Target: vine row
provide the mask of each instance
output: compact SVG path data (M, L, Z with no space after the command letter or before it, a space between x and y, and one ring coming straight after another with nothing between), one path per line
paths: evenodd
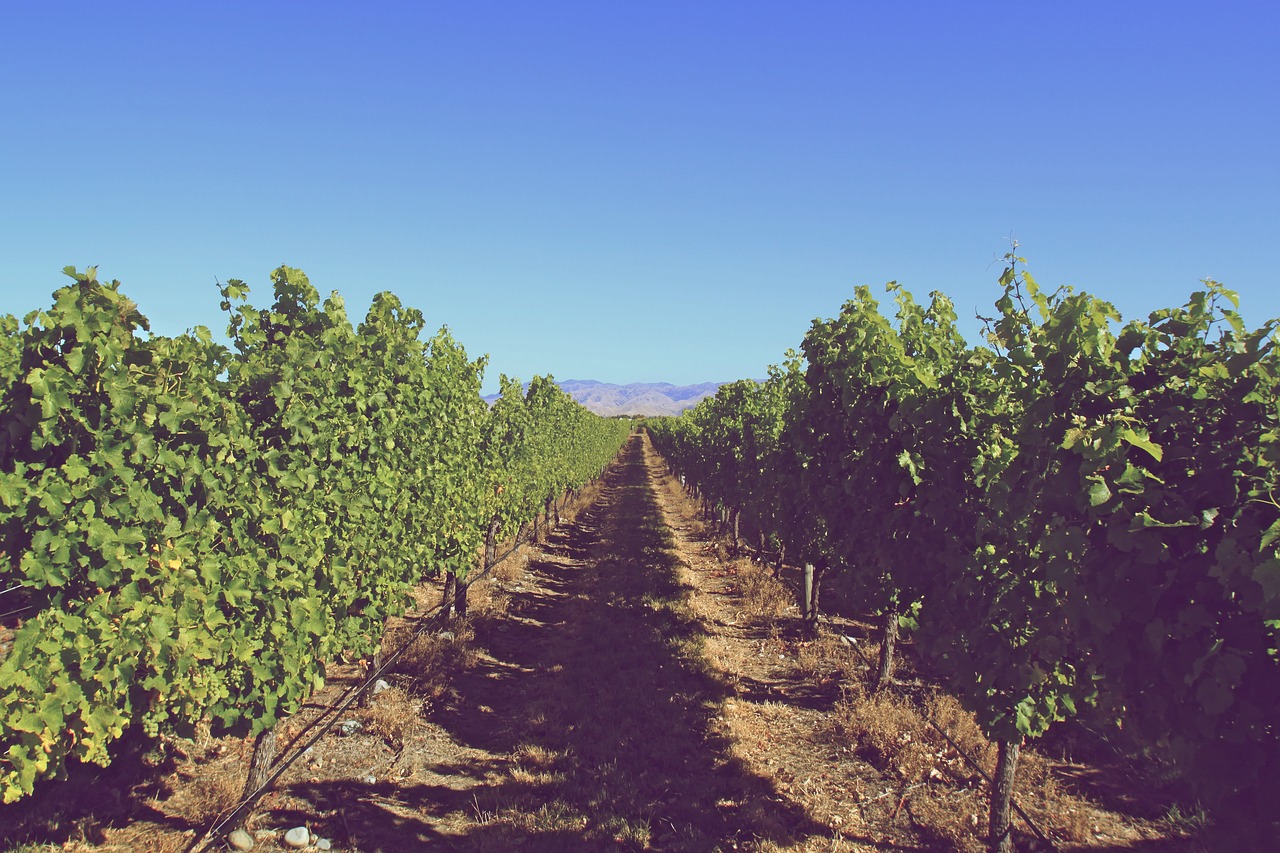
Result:
M1111 304L1071 288L1043 291L1011 252L983 345L970 346L959 333L951 300L937 292L926 307L893 282L894 317L885 316L868 288L860 287L835 319L815 320L801 344L764 382L733 382L679 418L648 421L659 449L699 496L767 550L835 576L883 619L878 685L891 678L895 637L906 629L1001 750L990 830L994 845L1007 850L1009 793L1021 743L1089 706L1109 716L1182 762L1205 800L1260 827L1280 813L1273 779L1280 768L1280 367L1275 320L1250 331L1239 316L1236 294L1210 280L1183 305L1125 324Z
M324 683L326 663L373 653L387 618L405 610L411 587L426 575L465 579L500 535L509 538L565 493L597 475L616 454L632 424L593 416L544 376L527 388L503 376L501 398L490 408L479 394L486 359L471 360L446 328L424 340L424 316L385 291L376 296L364 322L353 326L337 293L323 302L302 272L282 266L272 274L273 303L262 310L247 303L249 288L237 279L220 286L230 346L223 346L204 327L174 338L145 334L149 323L118 285L68 267L73 283L56 291L51 308L0 320L0 610L14 642L0 664L0 783L6 803L30 794L37 779L60 775L69 759L107 764L110 745L129 728L189 732L202 720L218 731L263 734Z

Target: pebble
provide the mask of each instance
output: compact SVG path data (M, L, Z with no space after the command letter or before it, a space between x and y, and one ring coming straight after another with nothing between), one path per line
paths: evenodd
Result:
M378 679L374 684L371 695L376 696L390 688L391 686L388 682L382 679Z
M362 727L361 723L357 720L347 720L338 724L337 727L340 735L347 736L358 733Z
M304 826L291 829L285 834L284 843L289 847L300 849L309 845L310 841L310 834L308 829Z
M452 641L456 639L455 634L450 631L442 631L438 636L442 639L448 641Z
M254 839L249 833L242 829L237 829L228 835L228 842L233 849L240 851L248 851L253 849L254 845Z
M362 778L361 781L362 783L371 785L376 784L377 780L375 776L369 775Z
M330 839L324 838L320 838L315 845L319 850L326 851L331 849L331 843Z

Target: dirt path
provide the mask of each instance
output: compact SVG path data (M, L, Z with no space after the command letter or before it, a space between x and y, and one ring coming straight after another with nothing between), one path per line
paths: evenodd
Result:
M937 849L930 839L922 837L898 804L899 780L884 774L835 739L829 717L841 699L839 679L818 665L816 643L804 633L791 597L778 598L778 588L752 589L751 584L768 583L763 572L749 567L747 559L728 560L715 543L692 503L657 459L650 462L650 474L664 519L674 533L682 577L693 587L691 606L710 627L703 644L703 655L731 689L723 709L724 726L734 757L753 773L770 782L784 798L821 828L794 839L796 850L850 850ZM836 648L845 666L854 666L850 649ZM851 634L865 630L841 620Z
M457 849L812 850L923 849L929 847L911 828L883 819L876 828L856 799L880 796L874 814L892 812L897 782L818 737L839 690L797 674L793 654L797 640L745 619L735 571L709 553L704 529L644 437L636 437L593 508L555 533L511 594L504 619L480 623L475 642L485 651L477 665L455 683L455 696L432 718L463 751L456 766L427 770L439 776L418 801L402 792L401 801L430 819L418 838L447 842ZM394 850L390 833L376 842ZM405 813L399 813L396 831L403 833Z
M436 837L460 849L644 849L689 850L740 849L764 841L786 845L800 834L826 831L788 801L770 780L749 771L728 742L722 711L732 690L702 656L708 626L690 606L690 587L652 487L655 464L644 441L636 437L628 447L622 465L609 474L597 505L554 533L541 556L533 560L507 606L507 619L477 626L476 643L486 651L479 663L455 683L456 696L432 718L471 756L443 784L451 794L425 790L417 808L433 813Z

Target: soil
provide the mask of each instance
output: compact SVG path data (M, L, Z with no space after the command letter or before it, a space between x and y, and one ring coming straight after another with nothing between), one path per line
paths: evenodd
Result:
M392 689L342 717L360 723L349 736L332 730L286 772L247 821L257 850L284 849L284 832L302 825L337 851L475 850L828 851L981 849L986 795L958 755L941 748L923 773L908 772L846 733L859 705L849 683L876 631L865 620L826 616L820 638L806 634L793 604L785 597L770 610L750 593L767 573L744 556L731 558L643 436L636 436L596 488L585 490L555 529L472 589L470 616L452 625L435 627L415 660L386 677ZM140 745L107 770L85 768L0 812L0 850L223 850L204 836L214 819L236 802L247 771L249 741L203 738ZM1063 793L1039 806L1043 829L1061 849L1204 849L1184 837L1188 828L1111 798L1106 806L1071 781L1098 776L1097 768L1045 760ZM355 681L361 671L354 665L331 670L330 684L301 711L280 742L286 745ZM1021 850L1044 846L1021 824L1016 834ZM439 601L438 587L423 587L422 610ZM898 675L909 693L914 674L908 661ZM840 666L831 665L822 650L845 655Z

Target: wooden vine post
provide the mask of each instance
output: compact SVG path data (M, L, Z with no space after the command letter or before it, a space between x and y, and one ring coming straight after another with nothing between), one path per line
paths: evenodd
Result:
M997 764L989 816L989 842L992 850L996 853L1013 853L1014 848L1012 839L1011 812L1012 797L1021 742L1021 736L1013 739L1004 739L999 742Z
M278 748L277 726L273 725L259 733L255 739L247 779L240 798L241 802L248 800L258 792L268 781ZM247 818L247 814L241 816L240 825Z

